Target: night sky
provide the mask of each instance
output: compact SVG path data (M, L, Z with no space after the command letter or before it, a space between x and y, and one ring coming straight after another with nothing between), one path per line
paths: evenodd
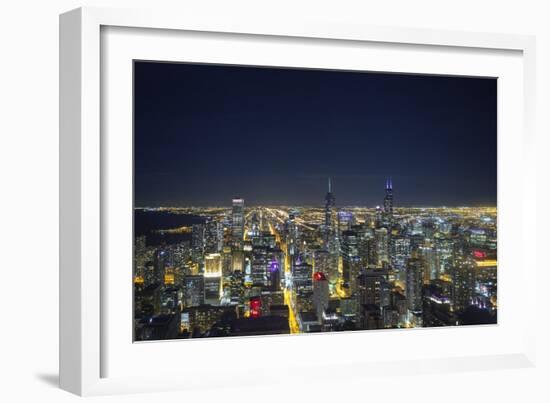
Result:
M135 206L199 206L230 205L232 197L244 197L247 205L322 205L327 188L327 177L331 175L337 206L361 205L370 207L383 202L385 177L392 176L395 206L471 206L496 204L497 170L496 79L371 73L146 62L134 62Z

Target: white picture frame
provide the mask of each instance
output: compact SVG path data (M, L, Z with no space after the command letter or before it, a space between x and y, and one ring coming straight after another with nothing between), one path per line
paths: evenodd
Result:
M195 36L217 33L217 38L244 35L258 41L278 39L315 40L327 40L334 49L347 44L369 44L412 46L437 49L467 50L481 55L487 52L515 52L520 58L521 70L511 69L509 74L516 75L521 71L518 105L506 112L517 113L519 128L516 139L521 145L521 169L512 180L534 193L535 163L533 156L533 128L535 73L535 41L529 36L360 26L322 21L270 21L268 17L251 20L245 19L215 20L141 10L125 10L94 8L81 8L61 15L60 20L60 384L62 388L80 395L89 395L182 389L240 382L244 387L247 382L213 370L205 380L206 368L198 368L196 378L185 374L153 376L149 373L131 373L129 368L112 371L106 367L107 358L120 347L112 343L105 328L117 320L119 314L112 314L107 305L109 292L103 283L110 276L101 269L106 265L103 240L106 216L102 213L108 188L108 156L104 147L116 147L101 135L110 128L102 111L102 93L109 92L109 82L102 81L102 31L111 27L152 30L159 32L193 32ZM338 365L340 375L368 376L375 373L401 373L431 371L431 367L446 371L533 366L535 361L535 321L528 318L535 315L533 307L519 324L510 325L514 340L507 351L496 350L487 355L479 352L464 356L458 349L453 354L396 356L386 359L368 360L359 355L331 360L327 365ZM520 218L510 225L516 229L517 255L527 250L527 233L534 233L535 212L526 201L519 208ZM312 335L306 337L272 337L247 339L247 345L271 343L274 349L293 347L308 354L307 345L323 336ZM219 355L228 347L243 346L244 340L200 341ZM495 331L486 328L466 333L458 329L446 329L438 333L461 331L459 337L476 337L474 332L479 331L482 337L500 336L498 326ZM522 278L536 277L534 256L523 256ZM365 331L347 335L337 335L352 347L365 339ZM438 329L420 334L421 330L398 336L419 339L437 336ZM182 343L165 342L146 345L159 352L168 345L173 349L184 348ZM534 307L535 296L531 289L514 295ZM264 382L284 382L288 375L280 374ZM191 342L196 352L203 348L196 342ZM372 336L375 343L385 343L379 336ZM499 265L502 258L499 244ZM430 72L438 74L437 66ZM302 378L318 376L312 373ZM258 369L267 373L268 367ZM499 160L502 151L499 143Z

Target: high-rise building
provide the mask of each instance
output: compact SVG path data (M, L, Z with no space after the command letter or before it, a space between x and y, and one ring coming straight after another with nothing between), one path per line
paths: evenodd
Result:
M352 295L356 290L356 282L361 266L361 259L359 255L357 233L354 231L344 231L342 234L342 245L341 249L342 259L342 278L343 286Z
M383 211L381 206L377 205L375 211L375 228L380 228L383 224Z
M204 224L192 224L192 248L200 254L204 254L205 242L205 228Z
M283 263L283 256L280 250L276 248L276 250L269 251L268 255L267 264L267 276L269 289L272 291L280 291L281 281L281 272Z
M320 321L323 316L324 310L328 307L329 299L329 286L328 281L324 273L320 272L315 272L313 275L313 302L317 317Z
M423 307L422 320L423 326L430 327L455 325L457 320L451 308L452 283L441 280L432 280L429 284L424 286L423 295Z
M472 246L476 246L481 247L485 246L487 239L486 231L483 229L475 228L471 228L468 232L469 237L469 241Z
M155 254L154 263L154 281L159 284L163 284L164 282L165 271L167 255L166 250L158 249Z
M262 247L254 247L252 251L251 268L251 277L252 283L256 286L264 287L268 285L267 270L268 263L266 254L267 252L266 248Z
M331 273L332 269L330 265L329 252L325 249L314 250L313 259L313 269L317 272L327 273L329 276L330 281ZM337 266L335 269L337 272Z
M388 279L388 271L383 269L369 269L371 270L366 270L361 273L358 278L358 292L359 302L362 306L367 304L376 305L380 307L384 307L390 305L390 294L391 288Z
M222 292L222 259L219 253L214 254L209 254L205 256L204 286L205 301L209 304L218 305Z
M217 253L212 253L205 256L205 266L204 277L222 277L222 259L221 254Z
M292 276L294 287L297 292L312 292L312 274L313 276L312 266L298 258L296 262L292 266Z
M466 309L471 304L475 293L476 277L476 264L474 260L470 258L464 258L460 256L454 259L453 266L451 270L453 287L452 299L454 311L458 312Z
M333 211L335 207L335 198L332 192L332 186L331 179L329 176L328 181L328 191L325 197L325 228L327 235L334 231L334 222Z
M245 271L244 258L244 254L242 250L238 248L234 247L231 252L232 256L232 268L233 272L238 271L243 272Z
M361 261L361 267L366 268L371 264L369 257L372 251L371 251L373 243L371 241L373 240L374 236L373 230L366 225L362 225L360 226L354 226L353 231L357 232L358 238L358 250Z
M406 281L406 265L408 260L410 256L410 238L403 236L393 236L390 243L391 247L390 259L392 267L396 272L397 279L405 284Z
M222 276L218 277L204 277L204 293L205 303L213 305L219 305L220 299L222 295Z
M244 199L240 198L236 198L232 200L232 235L234 243L240 246L242 242L244 235Z
M204 304L204 277L201 275L189 275L184 277L183 284L183 304L185 307L198 306Z
M424 265L422 259L418 258L415 251L412 256L408 261L407 265L406 286L406 294L409 311L414 314L418 314L422 312L422 291L424 275L423 273L424 269Z
M290 257L293 261L298 252L298 244L299 236L298 227L296 221L296 212L290 212L288 218L285 223L285 234L287 249L287 253Z
M420 253L421 252L425 267L424 268L424 283L426 284L431 281L439 278L439 268L436 250L431 245L427 245L419 248Z
M208 254L209 253L221 253L223 246L223 228L222 224L218 221L214 220L207 220L204 226L204 252Z
M376 261L376 265L379 267L383 267L384 263L389 263L389 241L388 230L382 227L375 230L374 233L375 239Z
M331 270L328 272L330 281L334 284L338 281L338 270L340 251L339 233L336 227L335 218L336 213L335 210L335 197L332 191L332 182L330 176L328 179L328 191L325 197L325 213L323 229L323 238L324 248L328 251L329 257L329 265Z
M348 211L339 211L337 215L338 223L338 231L341 232L349 230L351 230L353 225L355 224L355 219L353 213Z
M228 276L233 272L232 261L232 251L230 246L224 246L222 249L222 272L224 276Z
M391 220L391 218L393 214L393 189L392 182L391 178L390 178L386 180L385 192L386 192L383 203L384 214L385 214L387 220Z

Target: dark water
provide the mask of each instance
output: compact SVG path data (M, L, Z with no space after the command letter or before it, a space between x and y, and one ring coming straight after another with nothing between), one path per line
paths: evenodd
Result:
M162 211L134 210L134 226L135 236L140 236L145 235L147 240L147 244L153 246L164 244L171 244L191 240L191 234L162 234L153 232L156 230L163 230L172 229L184 226L190 226L194 224L203 223L206 218L198 216L185 214L175 214L170 212Z

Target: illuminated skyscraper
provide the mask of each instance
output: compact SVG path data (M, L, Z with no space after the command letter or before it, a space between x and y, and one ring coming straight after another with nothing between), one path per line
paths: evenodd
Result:
M287 249L287 253L290 257L292 261L293 261L298 252L298 242L299 236L298 227L295 220L296 216L295 212L290 212L288 218L285 223L285 229Z
M192 256L196 262L202 262L203 260L205 249L205 224L192 224L192 243L191 241L192 248L191 253L192 251Z
M267 250L263 247L254 247L252 252L251 269L251 278L253 285L263 287L267 286L268 282L267 273L267 269L268 263L266 254Z
M391 248L390 259L393 269L397 272L397 276L400 281L406 282L406 263L410 256L410 238L403 236L396 236L391 238Z
M204 288L205 302L211 304L217 305L221 296L222 288L222 259L219 253L206 255L205 260L204 283Z
M384 307L390 305L390 294L391 288L388 279L388 271L381 269L369 269L371 270L366 270L359 275L358 280L358 292L359 302L362 306L367 304L376 305L380 307Z
M383 224L383 211L381 207L382 206L377 205L376 207L375 214L375 228L380 228Z
M348 291L351 294L357 290L355 286L357 277L358 276L361 264L361 259L359 255L357 233L354 231L344 231L342 234L342 275L343 285Z
M315 272L313 275L313 302L316 313L319 320L323 317L323 313L328 306L329 298L329 288L328 281L324 273L320 272Z
M292 276L295 289L297 292L302 291L312 291L312 266L298 258L296 262L292 266Z
M183 303L184 307L198 306L204 304L204 277L201 275L189 275L184 277L183 290Z
M240 272L244 272L245 268L244 263L244 253L241 249L237 248L233 248L231 253L232 255L232 268L233 272L239 271Z
M234 241L236 245L241 245L242 243L244 232L244 199L240 198L236 198L232 200L232 236Z
M432 280L439 279L439 268L436 250L430 245L429 245L418 248L423 257L424 267L424 283L428 283Z
M331 267L330 260L330 256L327 250L323 249L314 251L313 262L315 272L320 272L328 274L330 280L333 275L336 280L337 276L337 267ZM331 281L333 283L335 281Z
M156 251L154 259L154 281L159 284L163 284L164 282L165 271L166 261L167 256L166 251L160 249Z
M332 184L330 176L328 179L328 191L325 197L325 219L323 231L324 245L325 249L328 251L329 257L329 263L330 269L328 272L331 283L337 283L337 278L336 274L338 270L340 248L339 241L339 236L335 221L335 197L332 191Z
M452 295L453 309L456 311L462 311L472 304L472 300L475 293L476 277L475 271L476 265L474 259L458 257L454 259L453 266L451 270L452 275L453 291Z
M221 223L217 221L213 220L208 220L204 226L204 253L221 253L223 246L223 228Z
M282 262L282 255L279 251L271 252L267 269L268 275L268 281L271 291L280 291L281 272Z
M384 210L384 213L391 216L393 213L393 191L392 182L391 178L390 178L386 180L386 186L385 188L386 194L384 198L383 206Z
M406 285L406 295L408 303L408 308L410 312L419 315L422 311L422 292L424 273L423 275L424 267L423 260L417 257L417 252L415 251L412 255L407 264Z
M205 266L204 277L222 277L222 256L218 253L212 253L205 256Z
M381 268L384 264L389 262L389 251L388 232L386 228L379 228L374 231L375 240L376 260L376 265Z
M355 224L355 220L353 215L354 214L348 211L339 211L337 215L338 223L338 231L341 232L348 230L351 230L353 225Z
M333 212L335 205L335 198L332 192L332 186L331 179L329 176L328 181L328 191L325 197L325 228L328 235L334 231L334 221Z

